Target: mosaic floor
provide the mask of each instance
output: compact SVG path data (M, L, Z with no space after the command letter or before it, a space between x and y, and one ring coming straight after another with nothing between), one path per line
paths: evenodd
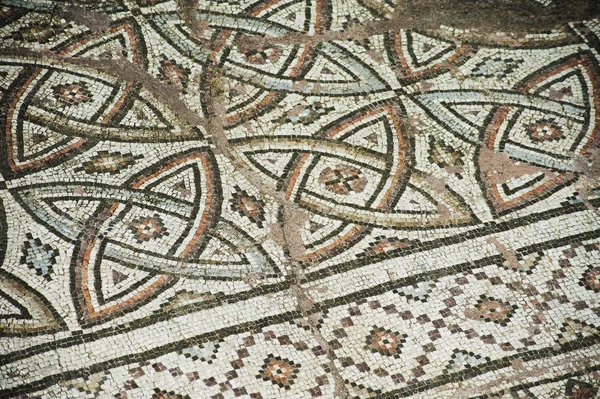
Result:
M395 27L396 2L373 0L235 0L191 1L130 0L63 2L2 0L0 12L0 398L228 399L233 398L597 398L600 386L600 18L575 21L555 29L520 36L442 27L435 30ZM535 11L554 7L551 0L526 0Z

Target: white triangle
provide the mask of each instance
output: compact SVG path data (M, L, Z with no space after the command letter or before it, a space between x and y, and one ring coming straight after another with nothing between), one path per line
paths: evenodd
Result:
M393 210L396 212L429 212L438 213L438 206L429 198L424 194L418 190L408 185Z
M225 87L229 87L229 95L230 101L227 105L227 113L241 113L244 109L248 108L262 100L269 93L263 89L247 84L225 78ZM253 99L256 95L256 98L248 103L246 103L249 99ZM236 107L242 104L246 104L237 109Z
M280 10L265 18L268 20L282 25L296 31L303 31L305 22L306 21L305 12L307 5L305 1L298 1L290 5L280 7ZM293 19L289 18L293 15ZM267 11L271 11L269 8Z
M301 236L305 245L309 245L327 236L332 232L340 227L344 223L338 220L327 218L317 214L313 214L305 223L301 232ZM316 227L318 228L311 233L311 227ZM334 238L335 239L339 238L337 234ZM322 244L325 244L330 241L328 240Z
M167 174L168 175L159 181L150 183L148 187L151 191L171 196L186 201L193 202L196 197L197 191L196 192L197 187L200 187L200 181L197 181L193 171L197 169L197 165L194 163L183 164L183 165Z
M503 184L512 192L513 191L515 192L509 196L516 195L514 194L520 195L521 190L531 191L531 190L535 189L538 184L532 184L525 188L523 186L537 179L540 181L537 183L542 183L547 179L540 179L543 175L544 177L546 173L540 172L535 174L527 174L517 177L510 179Z
M68 55L73 56L91 58L100 58L119 59L127 56L128 61L134 62L133 55L133 50L128 36L122 29L113 33L106 34L89 40L81 46L70 51Z
M387 150L387 133L384 120L379 120L375 123L365 123L363 127L358 128L354 127L355 131L350 135L344 138L343 141L352 145L362 147L385 154ZM346 133L341 136L344 136Z
M8 318L5 316L10 316L14 317L17 315L22 315L21 309L20 309L14 305L1 295L0 296L0 319L3 318Z
M450 109L454 111L458 114L463 118L467 120L476 126L480 127L484 127L487 121L486 120L493 109L495 105L469 104L447 104L446 106Z
M421 67L428 64L442 54L455 47L454 44L443 41L435 38L431 38L415 32L410 32L412 43L411 49L414 56L413 62Z
M57 208L65 215L69 218L81 223L85 223L92 218L99 205L100 201L78 200L60 200L56 201L52 201L53 205Z
M35 334L39 332L53 332L64 327L62 321L56 314L51 306L43 300L41 294L18 279L3 271L0 276L0 329L4 333L9 333L14 332L20 335ZM11 304L17 301L17 305Z
M323 82L338 81L356 81L357 79L341 66L321 54L318 54L314 61L313 67L305 74L305 79Z
M101 286L102 295L107 302L110 302L110 299L122 293L137 283L150 275L150 273L139 269L131 268L109 260L103 259L100 266ZM113 271L127 277L121 281L115 281Z
M272 47L267 47L257 50L239 51L235 48L230 51L228 58L231 61L254 69L258 69L271 74L279 74L283 67L287 65L286 63L290 55L291 51L295 51L291 46L281 47L274 46Z
M64 135L44 126L25 120L23 120L22 131L23 139L22 143L23 155L21 160L33 161L46 156L74 142L78 141L78 138L74 138ZM58 145L60 147L54 148L51 147Z
M272 178L281 178L286 172L285 168L287 166L294 154L292 153L267 152L265 153L249 153L245 155L255 164L255 166L259 165L270 173Z
M216 237L211 237L204 250L197 261L201 262L224 263L229 263L233 262L238 263L246 263L244 258L240 256L237 249L231 247L231 245Z
M0 68L0 92L6 91L15 79L16 79L23 68L14 66L2 65Z
M567 102L581 106L585 105L584 93L579 74L570 76L562 81L557 82L544 89L536 94L556 100ZM564 73L559 75L556 80L565 74ZM543 81L544 86L549 81ZM570 72L571 70L565 71Z
M161 121L155 110L153 110L145 100L138 98L135 99L133 104L121 121L119 122L119 126L143 128L159 128L163 129L169 127Z

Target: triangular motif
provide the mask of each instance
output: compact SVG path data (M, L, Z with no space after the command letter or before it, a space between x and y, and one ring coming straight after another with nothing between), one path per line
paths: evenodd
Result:
M0 301L2 309L0 312L0 336L16 336L46 334L54 333L65 329L65 324L48 300L22 280L0 269Z
M437 213L438 211L437 202L428 194L424 191L410 184L408 184L401 198L393 208L394 212L402 213L403 212L408 213L412 212L419 213Z
M243 255L239 253L236 253L237 247L230 242L218 237L211 237L208 241L203 252L197 256L197 261L202 262L216 262L237 263L241 264L245 262Z
M143 290L145 286L151 285L154 276L151 273L126 265L111 260L103 259L96 266L96 277L99 276L101 280L97 285L101 287L100 291L96 289L96 294L99 305L106 305L119 300L125 296L137 290Z
M140 37L138 24L133 20L128 20L119 22L107 31L100 35L91 35L72 45L61 45L53 50L58 52L66 56L77 57L117 59L124 58L129 62L136 64L145 65L146 62L142 45L138 39L139 35Z
M543 96L553 100L563 101L580 106L587 106L588 100L584 95L587 83L582 73L578 70L568 71L562 74L560 74L555 78L545 82L533 91L538 95Z
M276 181L281 181L285 174L289 164L294 155L294 152L282 152L260 151L254 152L245 152L244 154L250 162L253 168L254 168L262 174L266 175L267 177Z
M391 149L388 146L391 134L394 134L392 129L394 128L385 117L381 117L368 120L363 123L358 123L352 126L352 129L340 136L340 140L355 146L367 148L370 150L385 154Z
M479 129L484 128L488 121L489 116L494 107L493 105L473 104L457 104L447 103L449 104L444 104L448 110L457 118Z
M316 56L313 58L311 70L310 68L303 77L308 81L329 82L350 82L357 81L358 77L340 63L324 53L317 51Z
M198 170L192 165L183 165L178 168L174 168L171 172L166 174L160 179L154 181L146 186L146 188L154 192L163 194L175 197L185 201L193 202L197 195L196 188L200 186L201 180L201 176Z
M26 308L20 304L12 298L1 291L0 292L0 319L18 319L29 318L30 316Z
M120 258L112 256L112 251L105 255L106 245L96 242L97 230L92 228L94 236L84 236L80 246L76 251L76 259L74 296L79 299L76 302L81 324L92 325L118 316L135 309L151 300L176 280L170 276L153 273L140 272L127 279L120 284L114 284L112 270L120 266L132 268L131 275L138 265L129 264ZM117 270L124 274L126 272Z
M171 127L167 120L156 107L152 105L146 100L138 97L139 98L132 99L133 104L129 110L124 115L117 125L130 128L159 128L163 129Z
M457 46L454 42L412 30L399 30L388 34L390 56L394 61L398 67L397 71L401 78L413 78L420 77L447 70L449 65L459 63L470 57L470 47L466 45Z
M47 126L40 125L29 121L23 121L22 126L22 138L18 139L23 143L18 147L12 147L17 150L16 157L12 159L18 160L21 166L38 162L54 152L64 152L79 144L81 139L71 137L58 132Z
M56 201L49 201L45 203L54 210L57 214L61 215L66 219L73 220L82 224L90 220L100 204L100 201L78 200L58 200Z
M418 226L426 228L451 225L468 225L477 222L477 218L463 199L446 185L440 186L438 181L429 177L420 171L413 171L402 195L398 198L393 207L393 218L389 218L387 223L396 227L407 227ZM426 209L422 209L416 213L413 209L425 205ZM420 197L423 202L416 204ZM414 217L415 214L419 217Z
M500 215L524 206L532 202L550 195L572 181L576 177L571 173L557 173L547 169L522 163L511 159L503 155L491 151L486 148L481 148L479 152L479 170L481 182L487 195L488 202L495 213Z
M283 26L293 31L302 32L310 34L318 33L327 28L326 24L329 23L321 10L326 6L322 0L294 0L290 1L274 1L268 2L269 6L265 7L264 3L258 2L258 5L250 9L249 15L255 17L259 17L273 23Z
M304 244L307 249L315 248L319 248L328 243L332 239L337 239L342 232L346 224L341 221L328 218L314 213L305 223L300 232Z
M419 68L425 67L437 60L441 59L456 48L455 44L450 41L422 34L415 31L406 31L406 38L407 42L406 44L410 58L410 62L414 67Z
M282 25L294 31L306 31L310 22L306 12L308 5L305 0L296 0L285 3L285 2L280 6L275 6L275 8L268 8L265 13L257 14L269 21Z

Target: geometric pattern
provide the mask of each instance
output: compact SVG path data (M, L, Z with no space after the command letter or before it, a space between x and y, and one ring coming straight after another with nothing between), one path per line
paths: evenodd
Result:
M404 10L398 1L334 0L213 1L131 0L56 2L9 0L0 3L0 398L249 398L550 397L593 398L600 391L600 172L600 20L591 18L525 36L491 35L451 28L424 29L398 23ZM526 0L528 9L553 10L558 0Z

